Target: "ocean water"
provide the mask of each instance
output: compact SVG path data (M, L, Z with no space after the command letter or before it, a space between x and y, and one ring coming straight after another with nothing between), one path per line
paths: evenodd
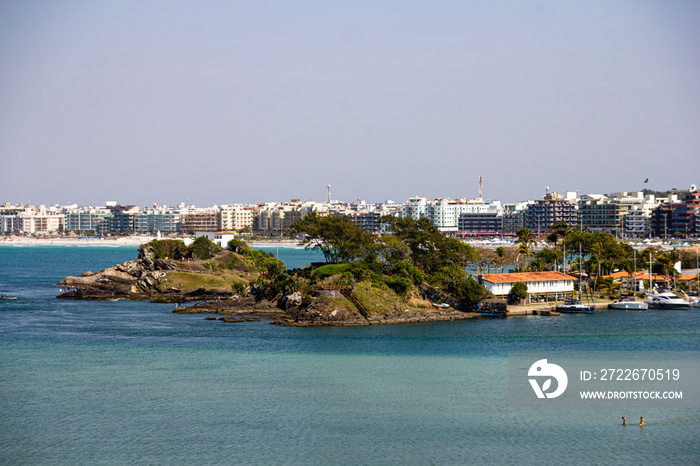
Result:
M570 315L459 322L349 328L282 328L266 321L231 324L205 320L203 315L172 315L172 306L139 302L100 302L57 300L55 283L65 276L94 271L137 257L136 247L0 247L0 292L19 296L16 302L0 302L0 464L558 464L697 464L700 460L700 411L651 408L642 412L622 412L612 409L516 409L509 407L507 380L508 353L522 351L630 351L636 349L667 351L700 351L700 314L696 311L603 312L592 315ZM622 414L632 421L643 415L648 427L619 426Z

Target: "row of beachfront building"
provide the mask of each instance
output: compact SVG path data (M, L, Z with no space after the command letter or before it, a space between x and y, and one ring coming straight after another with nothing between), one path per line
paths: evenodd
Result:
M402 204L390 201L374 204L358 201L348 203L336 201L320 202L296 200L255 204L231 204L200 208L185 203L174 207L154 205L146 208L109 202L100 207L71 205L49 207L4 203L0 208L0 233L44 235L58 233L102 235L153 234L191 234L197 231L234 231L269 236L285 236L294 221L312 212L321 215L346 215L369 232L378 233L381 227L380 217L387 215L428 219L446 234L468 237L512 234L524 226L535 234L547 232L554 223L565 222L572 227L607 232L626 238L700 236L700 191L693 190L660 198L640 192L626 192L608 195L578 195L575 191L562 194L548 193L541 199L509 204L481 199L459 199L412 197Z

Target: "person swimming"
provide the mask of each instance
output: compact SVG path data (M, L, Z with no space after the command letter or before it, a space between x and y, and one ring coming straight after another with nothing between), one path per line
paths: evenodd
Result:
M646 426L645 425L645 419L642 417L641 416L639 426L642 427Z
M624 417L622 417L623 422L622 423L623 426L627 425L626 424L626 418Z

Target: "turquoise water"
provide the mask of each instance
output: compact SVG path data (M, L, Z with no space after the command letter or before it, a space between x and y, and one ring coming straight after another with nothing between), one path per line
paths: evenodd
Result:
M542 464L565 463L604 464L691 464L700 462L700 412L653 408L641 413L612 410L580 410L513 409L508 406L507 352L539 350L631 350L643 345L646 350L681 351L700 350L700 313L693 311L606 312L594 314L358 328L280 328L263 321L239 324L205 321L201 315L173 315L172 306L137 302L89 302L57 300L55 283L64 276L107 267L137 257L135 247L0 247L0 292L18 296L18 301L0 303L0 464ZM643 415L648 427L619 426L622 414L632 421Z

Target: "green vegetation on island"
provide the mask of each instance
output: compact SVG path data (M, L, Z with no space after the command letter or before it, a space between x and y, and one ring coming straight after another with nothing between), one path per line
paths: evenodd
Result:
M518 231L515 246L474 247L457 238L445 236L427 219L384 217L380 221L384 235L371 235L345 216L321 216L311 214L292 223L290 230L306 248L320 251L326 260L325 264L290 270L272 254L250 248L244 240L232 239L224 250L202 236L189 245L177 240L156 240L141 246L138 259L102 271L64 279L58 284L73 287L62 298L95 299L143 299L173 303L199 302L177 312L199 312L236 313L265 311L282 313L277 322L289 325L345 325L464 318L465 313L490 294L467 270L478 276L508 269L516 272L557 270L582 275L587 292L609 298L622 293L620 283L608 275L615 271L633 272L648 269L650 262L654 273L672 278L678 273L673 265L691 263L690 254L651 247L634 253L632 247L619 241L611 234L577 230L562 222L554 224L545 236L537 238L524 227ZM527 286L517 281L510 292L509 302L520 302L527 297ZM680 288L693 286L686 281L678 284ZM442 309L444 303L451 305L448 311Z

